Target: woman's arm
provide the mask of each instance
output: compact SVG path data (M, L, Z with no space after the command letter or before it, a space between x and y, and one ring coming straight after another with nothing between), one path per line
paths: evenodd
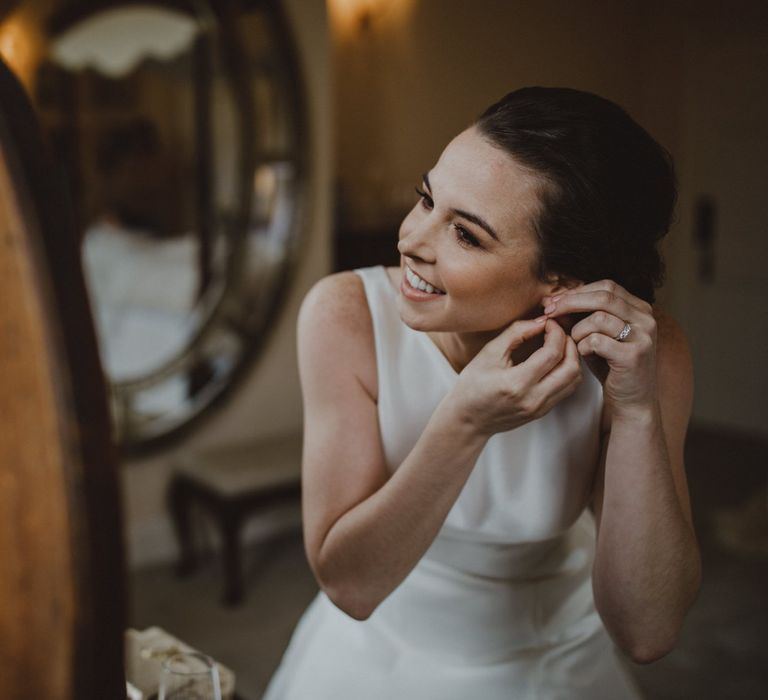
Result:
M651 308L618 287L611 287L609 294L598 307L609 314L574 326L572 334L583 354L591 353L606 358L615 382L606 391L607 424L595 486L593 504L598 530L593 576L596 605L607 628L618 645L636 662L647 663L662 657L674 647L686 612L696 597L701 577L699 553L693 527L683 460L683 446L692 403L693 385L692 363L686 340L678 326L666 316L655 320ZM568 300L557 302L561 312L568 308L583 311L594 301L574 295ZM612 336L626 318L634 327L626 343L617 343ZM610 326L614 315L619 326ZM603 338L587 340L599 334Z
M659 322L657 362L658 404L633 414L614 416L604 443L603 455L595 490L594 507L598 530L597 550L593 574L596 604L607 627L617 643L637 662L648 663L663 656L674 648L685 615L696 597L701 577L699 552L693 527L683 457L684 440L691 408L693 385L692 363L685 338L681 330L668 319Z
M321 587L336 605L356 619L365 619L410 572L433 541L465 483L490 434L530 421L577 387L580 371L575 347L566 353L565 335L555 322L517 321L495 339L466 367L454 389L438 406L411 452L391 477L386 469L379 433L376 401L378 393L371 321L361 281L352 272L327 278L316 285L305 300L299 318L299 362L304 402L303 510L307 557ZM507 350L544 331L545 343L522 364L510 367Z

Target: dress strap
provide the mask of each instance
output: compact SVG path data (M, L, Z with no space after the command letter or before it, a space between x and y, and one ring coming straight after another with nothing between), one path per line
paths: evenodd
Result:
M403 331L403 325L398 312L396 302L396 296L385 267L381 266L354 269L354 272L362 279L371 316L374 335L378 375L380 391L384 381L390 380L386 375L388 360L393 354L394 349Z

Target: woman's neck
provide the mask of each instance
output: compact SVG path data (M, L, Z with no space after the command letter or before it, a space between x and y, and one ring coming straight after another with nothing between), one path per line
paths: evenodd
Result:
M435 331L427 333L456 372L461 372L490 340L498 336L501 330L495 331L464 333ZM543 336L537 336L516 347L511 356L513 364L519 364L529 357L543 343Z

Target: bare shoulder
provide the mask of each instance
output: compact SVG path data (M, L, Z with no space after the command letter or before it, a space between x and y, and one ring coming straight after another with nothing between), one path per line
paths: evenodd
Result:
M676 320L667 312L658 307L654 307L654 317L656 321L657 333L657 366L660 378L672 378L685 379L685 376L690 376L692 382L693 366L692 356L689 342L684 330Z
M672 460L682 469L684 441L692 410L694 389L693 361L688 340L684 331L677 321L666 312L653 308L657 326L657 345L656 358L658 397L666 438Z
M298 347L300 367L304 370L311 367L321 371L331 371L346 368L352 371L362 383L367 392L375 397L377 393L374 340L372 322L362 279L354 272L346 271L327 276L315 283L303 300L298 318Z
M655 304L653 307L653 315L656 322L659 335L663 334L674 339L686 341L685 333L680 325L669 312Z

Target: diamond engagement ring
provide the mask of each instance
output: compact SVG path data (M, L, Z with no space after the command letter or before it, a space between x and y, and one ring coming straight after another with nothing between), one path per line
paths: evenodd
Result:
M614 339L620 342L624 341L629 335L632 329L630 324L625 322L625 324L623 328Z

